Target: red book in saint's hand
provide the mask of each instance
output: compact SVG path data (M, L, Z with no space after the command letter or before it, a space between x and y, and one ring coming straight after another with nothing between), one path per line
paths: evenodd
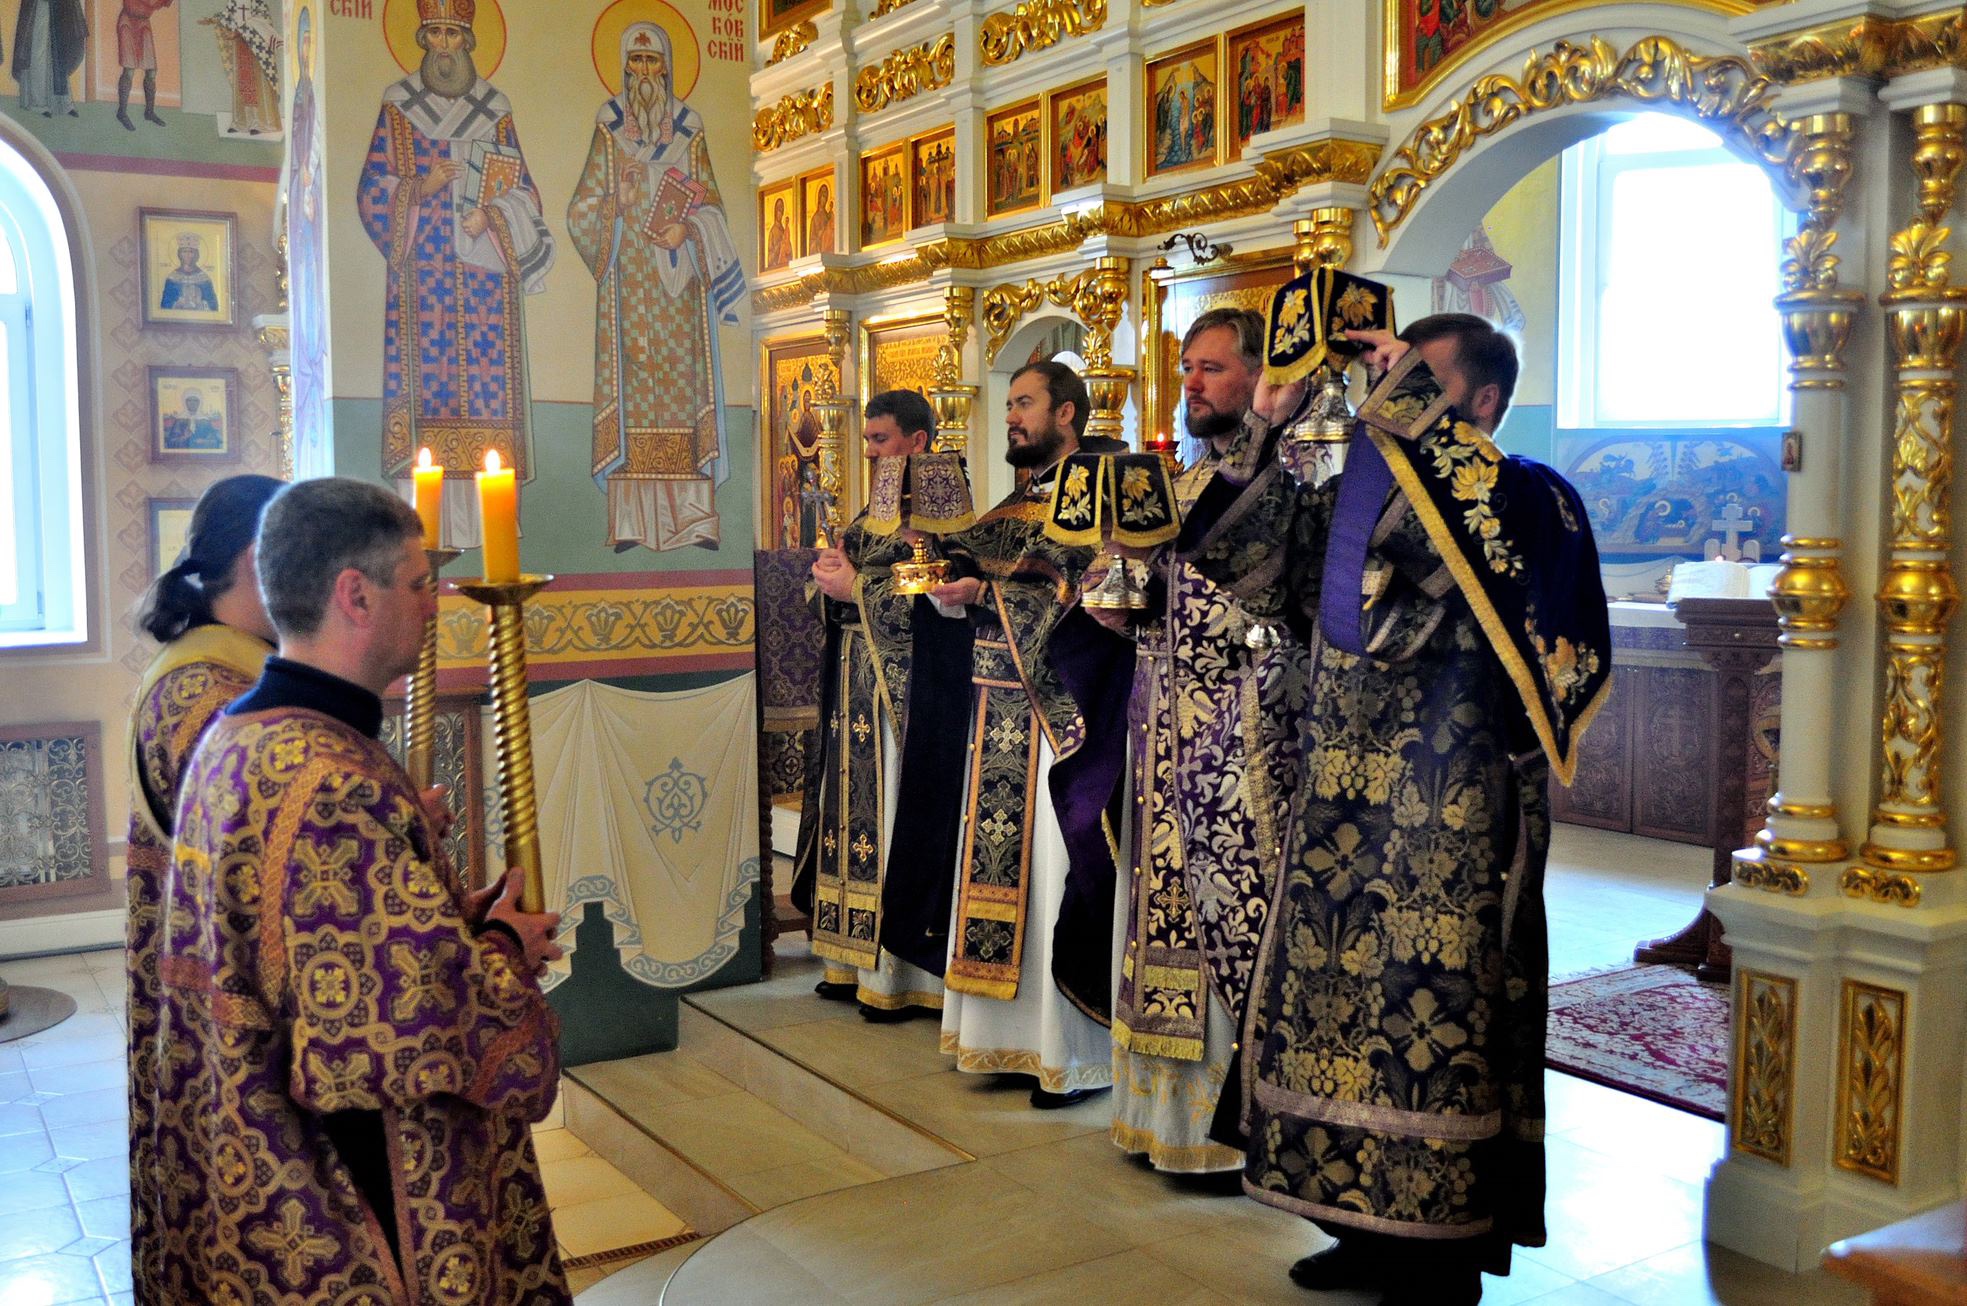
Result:
M700 206L707 194L706 187L677 168L671 167L661 176L655 197L648 207L642 225L643 234L654 240L666 227L683 221Z

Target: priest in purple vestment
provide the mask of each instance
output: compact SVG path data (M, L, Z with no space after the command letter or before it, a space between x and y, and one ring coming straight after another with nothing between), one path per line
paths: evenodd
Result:
M173 855L158 890L158 1060L151 1099L161 1245L146 1300L391 1306L413 1301L555 1306L570 1302L529 1130L552 1107L559 1071L556 1024L535 977L561 951L552 941L559 917L519 911L516 873L483 892L463 892L427 803L378 739L384 689L414 666L437 599L415 512L379 486L327 477L290 486L267 506L257 544L257 577L281 645L256 682L209 730L182 782Z

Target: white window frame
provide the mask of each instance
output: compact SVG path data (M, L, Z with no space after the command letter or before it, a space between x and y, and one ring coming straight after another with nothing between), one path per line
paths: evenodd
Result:
M76 286L68 230L50 185L28 158L7 140L0 138L0 238L9 244L16 266L17 294L0 297L0 318L7 324L10 411L3 415L13 436L13 502L5 505L5 528L14 532L19 594L13 603L0 606L0 652L89 643L88 569L84 530Z
M1556 385L1556 427L1566 430L1765 430L1789 424L1792 398L1788 386L1777 384L1777 411L1767 420L1719 420L1694 423L1681 419L1614 419L1600 415L1597 388L1599 292L1605 282L1610 253L1603 217L1614 181L1623 173L1677 167L1710 166L1721 160L1754 167L1720 146L1652 151L1627 155L1606 154L1603 132L1564 152L1560 166L1558 314ZM1784 213L1783 237L1794 233L1795 215ZM1781 251L1771 251L1771 267L1775 266Z

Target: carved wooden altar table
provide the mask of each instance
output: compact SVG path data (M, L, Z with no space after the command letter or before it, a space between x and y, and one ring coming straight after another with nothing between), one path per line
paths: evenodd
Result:
M1746 842L1745 829L1760 825L1762 792L1751 793L1750 770L1758 769L1753 726L1758 675L1778 652L1776 611L1767 599L1687 598L1674 604L1674 613L1685 627L1684 640L1712 669L1708 718L1713 732L1712 765L1706 785L1713 854L1710 888L1731 882L1732 854ZM1726 979L1730 971L1729 955L1719 922L1704 908L1692 923L1671 936L1642 942L1633 953L1636 962L1693 965L1702 979Z

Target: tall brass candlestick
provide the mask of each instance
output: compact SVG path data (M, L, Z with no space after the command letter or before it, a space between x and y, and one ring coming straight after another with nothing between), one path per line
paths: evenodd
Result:
M554 579L551 575L524 575L512 582L477 580L455 582L457 591L491 608L489 663L506 865L522 868L521 910L537 913L545 909L525 660L524 603Z
M418 666L406 683L405 706L405 768L420 791L434 784L434 759L436 710L437 621L434 617L426 624ZM425 548L434 583L443 568L459 556L460 550L449 548Z

